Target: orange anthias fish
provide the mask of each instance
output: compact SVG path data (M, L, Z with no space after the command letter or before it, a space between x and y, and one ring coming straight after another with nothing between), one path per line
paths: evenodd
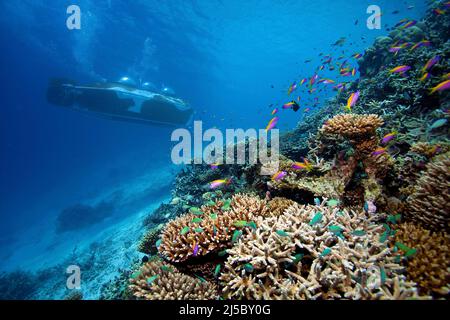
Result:
M437 91L444 91L449 89L450 87L450 80L447 80L439 84L433 88L432 88L430 93L432 94L436 92Z
M381 147L379 148L378 148L374 151L372 152L372 156L377 156L382 154L386 152L386 149Z
M351 112L353 106L355 105L359 98L360 92L358 91L356 92L351 94L347 102L346 109Z
M279 118L277 117L275 117L271 119L268 124L265 130L268 131L274 128L278 122Z
M278 181L283 179L287 174L288 173L284 171L280 171L276 173L272 176L272 180L274 181Z
M215 189L223 185L229 185L231 183L231 179L229 178L225 178L227 179L221 179L215 180L210 183L210 189Z
M392 73L402 73L402 74L410 70L411 68L410 66L402 65L403 66L399 66L390 70L389 72Z
M312 170L313 169L313 165L306 159L305 158L303 162L295 162L291 167L294 169L300 170L303 169L307 170L308 172Z
M396 137L398 133L395 131L392 132L387 134L382 138L381 142L382 144L386 144L392 140Z
M423 74L423 75L419 80L423 82L424 81L428 79L429 77L430 79L430 77L429 73L427 73Z

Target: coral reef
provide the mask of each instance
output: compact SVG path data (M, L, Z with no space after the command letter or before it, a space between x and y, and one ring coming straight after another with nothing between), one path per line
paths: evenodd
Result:
M181 273L174 267L169 264L165 263L158 259L154 259L142 266L140 270L131 276L129 289L137 299L156 300L210 300L218 298L216 285L199 278L194 278Z
M323 203L319 206L303 206L296 204L288 208L282 216L264 219L258 217L258 229L242 238L233 248L228 250L229 256L225 265L225 269L220 278L224 286L223 291L226 298L249 299L402 299L418 297L414 283L406 280L401 266L394 262L395 258L388 246L386 231L382 225L375 223L377 216L369 216L363 212L355 212L333 208Z
M437 157L426 166L426 170L423 175L419 178L412 194L407 200L408 207L407 214L408 219L421 223L425 227L431 229L450 231L450 153L446 153Z
M440 232L432 232L412 223L402 223L396 228L395 243L399 243L414 250L415 254L405 260L408 279L417 283L420 294L427 295L433 295L437 297L447 297L450 293L450 235Z
M252 221L255 216L265 216L268 212L265 201L253 196L238 194L232 197L232 199L227 202L219 200L209 206L205 205L200 208L195 210L167 223L162 233L161 239L161 243L158 248L159 252L167 259L172 262L183 262L189 259L193 259L204 256L212 252L216 252L222 250L230 245L235 232L242 232L241 229L249 227L245 224Z
M142 238L138 246L138 251L139 251L146 254L152 255L157 253L156 243L160 236L162 230L164 226L163 224L160 224L148 230Z

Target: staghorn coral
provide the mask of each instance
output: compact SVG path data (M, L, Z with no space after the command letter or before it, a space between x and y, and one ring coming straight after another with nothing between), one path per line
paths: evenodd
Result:
M131 277L129 289L136 298L148 300L210 300L218 298L216 285L181 273L172 266L158 259L155 259L143 265L140 270Z
M199 214L188 213L168 223L163 230L161 238L161 243L158 250L164 257L172 262L184 262L189 259L204 256L212 252L224 249L229 246L234 232L242 228L234 224L239 221L246 221L250 222L255 216L266 216L270 214L265 201L253 196L241 194L237 194L232 197L229 208L224 208L224 201L218 201L212 206L201 206Z
M275 197L268 202L268 206L270 209L270 215L273 216L278 216L282 215L287 208L294 204L295 204L295 202L289 199L281 197Z
M450 237L447 233L437 232L433 233L420 226L409 223L403 223L397 226L397 231L395 235L395 242L399 242L410 248L417 250L416 254L406 260L407 277L418 284L420 294L432 294L436 296L448 296L450 293Z
M229 256L225 264L225 269L220 278L224 287L223 292L226 298L249 299L403 299L417 297L415 284L406 280L401 266L394 262L395 257L391 252L386 241L382 239L386 233L383 226L374 223L378 216L369 216L363 212L356 212L327 207L323 203L319 206L303 206L296 204L288 208L282 216L265 219L259 218L257 230L241 239L233 248L228 250Z
M418 180L414 192L408 197L407 202L408 208L406 217L412 221L418 222L428 229L450 231L450 151L444 154L436 157L426 166L426 170Z
M157 249L155 245L159 237L164 226L163 224L160 224L155 227L146 232L146 233L142 238L138 246L138 251L139 251L146 254L152 255L156 253Z

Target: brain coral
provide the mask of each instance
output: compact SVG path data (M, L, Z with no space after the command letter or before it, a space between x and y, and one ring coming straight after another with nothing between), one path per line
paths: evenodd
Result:
M189 259L206 255L211 252L221 250L231 245L232 238L236 231L246 228L245 222L251 222L255 216L265 216L269 214L266 201L255 196L240 194L233 196L229 205L225 204L224 201L218 201L212 206L202 206L198 212L188 213L168 223L162 233L161 239L161 243L158 249L161 254L167 259L173 262L183 262Z
M450 151L444 154L436 157L431 162L427 164L426 170L418 180L415 189L411 195L407 200L409 208L406 215L410 220L422 223L425 228L430 229L450 231Z
M131 277L129 289L137 299L154 300L206 300L218 298L216 286L201 279L197 279L181 273L172 266L157 259L156 259L144 264L138 272Z
M417 283L421 294L433 294L439 296L448 296L450 293L450 238L448 234L440 232L431 232L419 226L409 223L401 223L398 227L394 240L418 251L406 261L408 278Z
M373 222L380 217L370 216L363 212L354 212L325 206L323 202L320 206L303 206L296 204L288 208L283 215L266 219L258 218L258 228L238 241L232 249L227 250L229 254L221 279L225 297L241 299L401 299L417 297L415 283L406 281L405 276L401 274L404 268L394 262L395 257L389 250L387 238L389 233L384 226Z

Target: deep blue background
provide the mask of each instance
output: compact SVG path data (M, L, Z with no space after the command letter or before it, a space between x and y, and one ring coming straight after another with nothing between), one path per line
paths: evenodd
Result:
M154 83L159 89L163 84L172 87L178 96L190 102L196 110L196 120L205 120L204 127L235 128L263 128L271 118L269 104L287 102L286 90L290 83L312 75L319 64L318 54L331 52L330 45L342 36L347 37L346 55L361 52L378 36L387 34L387 30L371 31L366 28L366 8L371 4L378 4L384 13L383 24L392 25L402 18L419 18L425 9L424 1L367 1L363 0L273 1L264 0L192 1L146 1L102 0L64 1L13 0L0 2L0 67L1 73L0 156L0 242L7 243L12 235L46 219L51 214L107 186L137 175L144 170L160 166L170 161L170 129L116 122L91 117L49 105L44 98L48 79L55 76L67 77L82 82L116 80L125 75ZM69 4L78 4L82 11L82 30L69 31L65 25L66 9ZM280 129L292 128L301 119L302 113L280 113ZM315 59L311 64L303 64L309 58ZM322 103L330 94L320 96ZM395 10L401 10L399 15L390 14ZM416 8L407 10L414 3Z

